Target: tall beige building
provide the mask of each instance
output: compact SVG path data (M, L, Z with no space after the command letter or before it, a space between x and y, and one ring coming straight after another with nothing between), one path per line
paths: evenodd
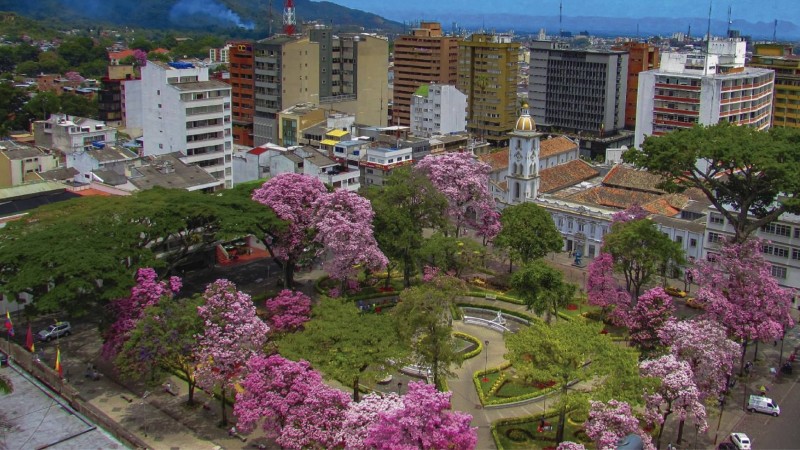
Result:
M459 43L458 70L458 79L457 88L468 96L467 123L468 131L476 137L487 140L492 146L503 146L509 141L508 133L512 131L517 117L517 94L520 42L512 42L511 35L493 34L473 34L467 39Z
M457 81L458 42L459 38L452 36L443 36L441 25L437 22L422 22L418 28L413 29L411 34L399 36L394 42L394 62L393 125L410 126L412 96L421 85L433 83L441 85L455 85Z
M368 34L334 34L329 28L318 27L309 31L307 35L298 37L276 36L255 43L255 98L254 145L279 141L278 112L299 103L308 103L355 115L358 123L383 127L387 124L388 86L388 41L384 38Z

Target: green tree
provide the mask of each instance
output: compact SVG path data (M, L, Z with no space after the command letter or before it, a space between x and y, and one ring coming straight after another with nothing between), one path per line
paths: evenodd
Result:
M512 364L518 374L526 381L544 383L554 381L561 395L556 406L560 411L556 439L559 444L564 438L564 424L567 410L576 408L587 409L587 396L569 388L572 382L602 380L602 383L594 383L592 399L597 400L615 399L635 404L641 403L642 383L638 376L637 357L632 349L614 344L608 336L600 333L603 325L576 320L557 322L551 325L536 322L514 334L506 334L506 345L508 352L505 356Z
M22 113L22 109L28 99L27 95L23 90L15 88L9 83L0 83L0 136L4 136L13 130L27 129L26 125L28 124L26 115Z
M619 222L612 225L611 232L604 237L604 251L612 255L615 270L624 274L626 282L626 287L634 301L639 297L642 287L651 281L654 275L663 273L671 267L680 267L686 262L681 246L657 229L657 225L648 219L641 219L624 222Z
M484 261L485 249L481 244L469 238L458 238L451 236L447 236L440 232L436 232L429 238L425 240L419 252L420 258L423 263L433 267L437 267L445 272L451 273L458 278L465 269L481 267Z
M385 377L390 360L397 364L407 356L408 350L402 345L391 315L360 312L351 301L343 301L336 299L325 299L314 306L311 320L305 323L303 331L286 335L278 344L281 354L292 359L306 359L325 374L353 388L353 401L359 401L359 383L374 382Z
M406 166L393 171L382 188L375 187L366 191L366 197L371 200L375 213L374 224L375 236L380 248L387 257L402 265L405 287L411 286L411 277L416 268L416 259L423 244L423 229L428 228L440 229L447 226L444 212L447 207L447 199L435 189L427 177ZM389 281L391 264L387 271L387 284Z
M574 284L566 283L561 272L551 267L541 260L537 260L524 266L511 276L511 286L514 290L523 300L528 308L533 310L537 315L545 314L545 319L548 324L553 317L558 318L558 309L564 307L574 299L576 288Z
M23 110L30 118L30 120L45 120L51 116L49 115L59 112L61 109L61 101L58 95L52 92L46 91L41 91L36 94L27 102L23 108Z
M640 150L632 149L624 153L624 161L666 177L665 187L678 191L688 188L699 188L719 212L727 219L734 229L736 242L741 243L761 227L775 220L785 212L800 214L800 152L796 151L800 143L800 130L788 128L774 128L765 133L750 127L735 126L725 122L716 125L705 127L699 125L687 130L678 130L659 137L647 137Z
M409 345L419 363L428 366L433 374L435 386L439 387L442 378L453 374L449 366L462 363L461 357L455 350L456 345L452 333L452 319L451 310L454 298L465 291L463 284L455 278L440 276L430 283L404 290L400 296L400 301L392 312L397 324L401 338Z
M57 53L53 51L39 53L38 61L40 70L45 73L54 74L60 74L66 71L69 66L68 62Z
M17 61L14 51L13 47L6 45L2 45L0 48L0 72L14 72Z
M142 379L148 377L151 384L159 384L172 373L177 374L188 382L188 405L194 404L194 394L196 383L194 372L197 364L195 353L196 336L204 331L204 323L197 313L197 309L204 301L201 295L193 298L164 298L157 304L146 309L143 316L138 322L115 360L115 365L123 377L131 379Z
M533 203L523 203L505 208L502 212L500 220L502 225L502 229L495 239L494 243L496 247L507 249L509 253L509 273L513 268L513 259L518 258L524 265L535 259L544 257L547 253L558 251L562 248L563 240L553 221L551 215L543 208Z
M33 61L37 60L40 53L41 53L40 49L36 47L26 43L22 43L14 47L14 56L17 63L20 63L26 61Z
M40 72L40 66L38 62L34 60L27 61L21 62L16 66L16 73L20 75L26 75L32 77L38 75Z
M98 102L97 98L88 98L84 96L75 94L63 94L60 98L61 106L59 111L69 115L81 117L98 119Z

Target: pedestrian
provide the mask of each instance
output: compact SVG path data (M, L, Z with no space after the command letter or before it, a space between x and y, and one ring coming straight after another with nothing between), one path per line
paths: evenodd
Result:
M237 430L235 426L232 426L228 431L228 433L229 437L233 437L236 436L237 432Z

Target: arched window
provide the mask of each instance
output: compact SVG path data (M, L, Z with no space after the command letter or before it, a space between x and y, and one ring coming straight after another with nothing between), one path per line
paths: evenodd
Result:
M520 196L520 184L521 183L517 182L515 184L515 193L514 197L517 198L521 197Z

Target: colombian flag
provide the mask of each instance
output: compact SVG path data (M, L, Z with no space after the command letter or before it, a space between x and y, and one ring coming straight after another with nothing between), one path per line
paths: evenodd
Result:
M61 363L60 348L57 348L57 352L55 364L55 371L58 373L59 377L63 378L63 368Z
M5 327L10 337L14 337L14 332L13 323L11 320L10 313L8 310L6 313L6 320Z

